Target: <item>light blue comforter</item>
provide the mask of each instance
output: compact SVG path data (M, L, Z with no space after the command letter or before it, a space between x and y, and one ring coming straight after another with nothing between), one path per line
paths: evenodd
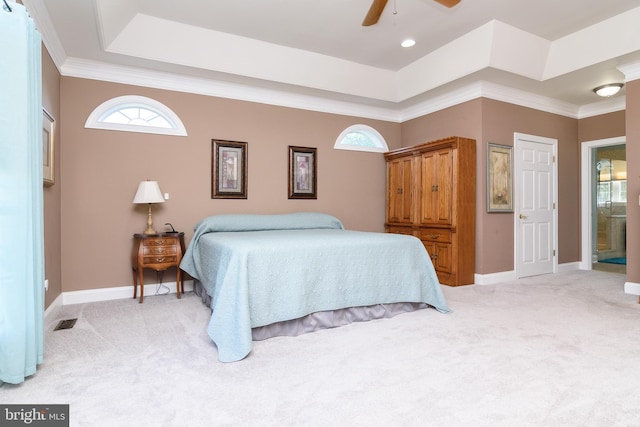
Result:
M237 361L247 356L253 346L251 328L302 317L313 312L384 303L407 302L424 302L443 312L448 311L439 283L430 259L422 243L416 237L394 234L347 231L336 218L322 214L289 214L285 215L264 215L216 216L207 218L200 223L183 259L181 268L202 283L212 298L212 315L208 328L208 333L217 346L219 360L225 362Z

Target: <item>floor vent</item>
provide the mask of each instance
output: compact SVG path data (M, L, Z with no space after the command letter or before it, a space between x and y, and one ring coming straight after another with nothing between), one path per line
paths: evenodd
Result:
M71 319L61 320L58 324L54 329L54 331L58 330L69 329L73 328L77 320L77 318L73 318L75 319Z

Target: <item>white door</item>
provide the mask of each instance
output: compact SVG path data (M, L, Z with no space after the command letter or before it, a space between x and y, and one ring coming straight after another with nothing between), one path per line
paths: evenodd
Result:
M557 151L557 140L522 134L515 134L514 148L515 186L515 243L516 277L523 277L556 272L557 264L556 250L557 246L557 211L556 207L557 181L556 155Z

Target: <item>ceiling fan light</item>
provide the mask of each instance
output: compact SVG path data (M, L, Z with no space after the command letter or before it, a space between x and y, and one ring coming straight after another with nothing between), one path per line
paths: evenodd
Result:
M608 97L612 96L616 94L620 91L623 86L623 83L611 83L613 84L608 84L597 87L592 90L597 94L602 97Z
M405 48L411 47L415 45L416 44L415 40L411 39L407 39L403 41L402 40L401 46Z

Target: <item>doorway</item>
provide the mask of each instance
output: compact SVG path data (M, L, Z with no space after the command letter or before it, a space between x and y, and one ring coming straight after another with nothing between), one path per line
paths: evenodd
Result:
M586 142L582 144L582 197L584 205L582 217L582 237L583 243L581 268L587 270L594 269L626 274L626 213L627 199L626 184L627 180L626 171L626 141L624 137Z

